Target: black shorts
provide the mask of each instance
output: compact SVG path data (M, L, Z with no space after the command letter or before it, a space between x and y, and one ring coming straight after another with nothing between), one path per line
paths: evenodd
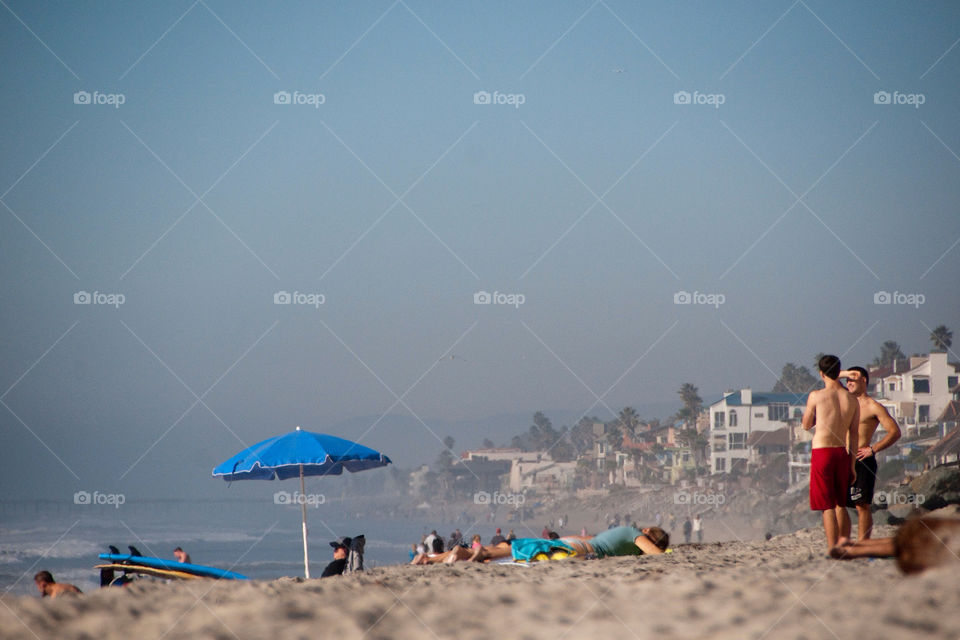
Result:
M847 506L852 507L859 505L868 505L872 503L873 499L877 469L877 464L875 456L870 456L862 460L857 460L855 464L856 478L850 489L850 496L848 497Z

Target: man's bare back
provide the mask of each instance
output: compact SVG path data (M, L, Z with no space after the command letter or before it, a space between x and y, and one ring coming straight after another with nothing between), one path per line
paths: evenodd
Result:
M807 410L803 417L803 425L805 429L815 428L812 448L846 447L853 458L859 442L859 435L857 441L851 442L850 435L858 432L860 420L860 407L854 396L837 384L833 386L829 385L824 389L811 392L808 397Z

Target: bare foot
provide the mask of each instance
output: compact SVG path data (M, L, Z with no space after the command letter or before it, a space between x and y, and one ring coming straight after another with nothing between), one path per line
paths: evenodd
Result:
M847 553L849 544L844 545L838 544L838 545L830 549L829 552L830 557L837 559L849 559Z
M452 550L444 560L443 563L448 564L452 564L457 561L457 559L456 555Z

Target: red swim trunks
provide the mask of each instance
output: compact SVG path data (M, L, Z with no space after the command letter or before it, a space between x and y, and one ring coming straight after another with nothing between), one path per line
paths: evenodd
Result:
M810 510L824 510L833 508L839 505L845 506L849 492L851 465L850 457L845 447L812 448L810 486Z

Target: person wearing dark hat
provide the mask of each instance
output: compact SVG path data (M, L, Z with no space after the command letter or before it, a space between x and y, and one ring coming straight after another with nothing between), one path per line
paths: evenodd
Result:
M322 578L343 574L347 561L351 538L347 537L341 537L340 539L329 543L333 549L333 561L328 564L321 575Z
M505 542L506 540L502 534L501 528L496 528L496 534L491 538L490 545L496 545L502 542Z

